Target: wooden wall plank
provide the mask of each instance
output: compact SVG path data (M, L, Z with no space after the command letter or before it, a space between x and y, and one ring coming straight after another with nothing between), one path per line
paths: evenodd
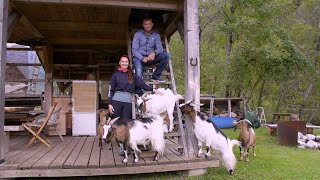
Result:
M74 137L72 140L64 150L63 153L62 153L50 164L49 169L60 169L62 168L64 163L74 149L78 143L80 141L81 137Z
M75 162L85 142L87 137L81 137L80 141L79 141L74 149L68 157L64 164L63 163L63 168L67 168L72 169Z
M93 147L94 141L94 137L87 137L87 138L77 158L75 162L73 167L76 168L87 168L89 161L90 155Z

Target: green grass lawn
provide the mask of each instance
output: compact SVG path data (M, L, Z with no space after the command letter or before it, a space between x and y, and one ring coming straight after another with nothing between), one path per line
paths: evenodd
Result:
M181 173L177 172L173 173L162 173L142 175L138 175L123 177L125 179L137 178L142 179L247 179L296 179L320 179L320 151L316 151L307 149L299 149L295 147L288 147L277 145L277 138L274 136L268 136L266 127L262 127L255 130L257 136L256 157L255 157L250 153L249 157L250 161L248 162L238 160L235 172L232 176L228 175L226 170L224 167L214 168L210 168L205 175L192 177L186 177ZM237 138L240 130L234 131L229 129L223 130L230 138ZM234 152L237 158L239 158L239 148L234 146ZM320 134L320 131L315 131L314 134Z

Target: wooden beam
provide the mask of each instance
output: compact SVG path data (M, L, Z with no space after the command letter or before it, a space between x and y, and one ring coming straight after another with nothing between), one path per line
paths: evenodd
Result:
M5 161L4 160L5 145L4 126L4 122L5 118L4 114L5 94L5 87L6 67L6 45L8 37L7 35L8 25L8 17L9 1L7 0L3 0L1 1L0 2L0 51L0 164Z
M156 0L149 1L141 0L90 0L16 0L14 1L21 2L26 2L31 3L29 2L40 3L44 3L48 4L53 3L66 4L70 4L91 5L112 6L113 6L129 8L152 9L161 10L166 10L175 11L179 10L179 1L167 0L168 1Z
M42 61L40 62L44 63L45 71L45 89L44 96L43 109L46 113L47 114L52 104L53 83L52 78L53 80L53 48L49 43L47 46L43 46L43 51L39 52L37 50L37 54L41 54L42 55L38 57L41 59L42 57Z
M184 34L184 25L183 21L178 21L176 25L178 30L178 32L180 36L181 40L182 39L184 45L184 39L185 41Z
M124 46L126 45L126 41L125 39L123 40L105 39L96 39L92 38L84 39L86 38L81 39L75 38L57 38L53 39L50 39L50 42L55 45L60 45L58 44L67 45L78 45L76 44L85 45L111 45L120 46Z
M11 35L14 29L14 28L18 21L21 17L22 16L18 13L14 11L9 15L8 20L8 33L7 37L10 38Z
M27 28L30 29L35 37L44 38L44 37L36 27L35 29L35 27L31 22L26 16L22 15L21 20L20 18L20 22Z
M128 24L126 23L119 24L113 23L99 23L79 22L37 22L37 27L42 30L49 30L68 31L102 31L117 32L121 31L126 32L127 30Z
M35 47L37 48L13 48L7 47L7 51L41 51L41 48Z
M70 68L68 67L72 68L75 68L84 66L90 68L97 68L98 66L103 67L117 66L120 64L116 63L106 63L102 64L91 65L81 64L54 64L55 67L61 67Z
M45 82L45 79L7 79L6 82Z
M186 89L185 94L185 101L192 100L199 104L200 102L200 64L199 41L199 29L198 4L198 0L185 0L184 9L184 29L185 61L185 85ZM186 116L186 140L188 149L188 153L189 157L196 157L197 153L197 142L196 138L194 134L194 126L189 116Z
M35 63L6 63L6 66L45 66L43 64Z

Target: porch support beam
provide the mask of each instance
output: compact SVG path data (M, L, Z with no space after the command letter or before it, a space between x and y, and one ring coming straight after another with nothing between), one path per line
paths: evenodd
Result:
M7 41L8 21L8 17L9 1L7 0L3 0L1 1L0 2L0 41L1 39L0 46L0 163L4 162L4 158L5 146L8 146L5 144L4 125L5 118L4 114L5 94L5 86L6 66L6 45Z
M184 9L184 29L183 33L184 37L185 53L185 85L186 89L185 94L185 101L192 100L197 103L200 103L200 66L199 43L199 30L198 7L198 0L185 0ZM198 144L194 133L194 126L189 116L186 116L186 142L188 150L188 157L196 157L198 148L197 145Z

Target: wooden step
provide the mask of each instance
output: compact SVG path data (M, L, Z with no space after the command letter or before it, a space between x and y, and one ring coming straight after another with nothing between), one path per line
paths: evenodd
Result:
M165 137L176 137L181 136L181 133L179 132L173 132L169 133L167 133L166 132Z
M184 148L182 144L168 144L167 142L166 147L166 149L179 149Z
M148 81L144 83L149 84L153 84L151 85L160 84L168 84L168 85L173 83L171 82L166 81L164 82L156 82Z
M145 72L144 71L143 76L151 75L150 76L154 74L151 72ZM161 76L167 76L171 74L167 72L163 72L162 71Z

